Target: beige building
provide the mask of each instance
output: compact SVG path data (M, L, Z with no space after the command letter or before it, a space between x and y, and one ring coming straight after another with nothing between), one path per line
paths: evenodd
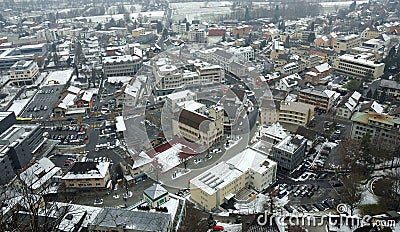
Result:
M323 112L327 112L328 111L333 107L335 98L335 92L330 90L320 90L309 88L308 89L304 89L299 92L298 97L298 101L312 105L314 105L316 110Z
M278 112L276 106L280 102L272 99L268 99L264 98L260 106L260 123L264 125L271 125L276 122L277 122L277 116Z
M173 64L173 61L167 58L163 58L154 62L154 68L153 72L156 78L156 84L157 88L161 90L174 89L179 88L185 85L196 85L210 83L220 83L224 82L225 78L225 72L223 68L218 65L214 65L204 62L192 62L193 67L194 65L194 70L185 69L184 67L179 67Z
M385 66L385 64L363 58L361 55L352 55L347 54L340 56L334 60L333 65L334 69L339 72L348 74L356 76L365 77L370 76L375 79L383 75Z
M133 30L132 31L131 33L133 38L138 37L143 34L145 33L145 29L146 28L140 27L138 28L137 28Z
M36 62L32 60L28 61L20 60L22 61L18 61L13 65L11 66L9 72L8 70L8 74L10 81L12 85L20 86L33 84L39 75L39 70L38 66Z
M100 189L109 188L111 185L111 180L109 170L110 162L75 162L71 168L68 171L62 178L67 189L68 188L77 189L92 188L96 188Z
M185 109L183 109L175 114L175 118L173 120L173 134L199 144L212 145L216 140L220 140L222 138L224 129L223 125L224 115L224 111L222 107L218 106L216 107L211 107L209 110L209 117L206 116L197 112L193 112Z
M260 106L260 120L261 124L267 125L271 125L276 122L292 124L301 125L307 125L312 119L315 113L315 106L301 102L290 102L274 100L267 100Z
M347 52L349 49L360 46L362 41L360 36L359 35L351 34L350 35L342 36L338 37L334 44L333 48L336 53L341 54Z
M238 154L225 162L221 162L215 166L196 177L190 181L191 199L208 211L217 208L226 201L232 198L240 190L249 186L259 191L266 188L271 184L275 182L276 178L277 163L267 158L265 154L248 147L247 149Z
M306 125L311 121L314 116L315 108L315 106L301 102L289 102L283 101L279 103L278 116L278 122L283 123L287 123L292 124L301 125L305 126Z
M377 113L373 113L355 112L351 119L353 123L351 130L351 139L361 140L368 133L371 137L371 142L385 149L394 150L399 150L400 142L400 119L395 117L383 114Z

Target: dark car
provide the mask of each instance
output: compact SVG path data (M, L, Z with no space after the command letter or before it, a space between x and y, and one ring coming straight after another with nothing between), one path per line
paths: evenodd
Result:
M307 197L311 197L315 194L314 193L313 191L309 191L307 194Z
M290 205L285 205L284 207L289 213L293 213L294 210L293 209Z
M319 203L315 203L314 206L320 211L324 211L325 209L325 207L324 207L320 204Z

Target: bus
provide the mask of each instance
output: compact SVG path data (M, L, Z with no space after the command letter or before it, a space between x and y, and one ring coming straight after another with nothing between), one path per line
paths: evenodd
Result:
M22 123L31 122L32 120L32 118L26 118L18 117L16 118L17 122Z

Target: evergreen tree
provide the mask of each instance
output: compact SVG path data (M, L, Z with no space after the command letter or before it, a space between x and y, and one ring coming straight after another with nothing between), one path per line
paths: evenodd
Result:
M308 42L310 43L314 43L315 37L315 33L310 33L307 39Z
M249 21L251 19L250 16L251 18L250 14L249 9L246 5L245 12L245 21Z

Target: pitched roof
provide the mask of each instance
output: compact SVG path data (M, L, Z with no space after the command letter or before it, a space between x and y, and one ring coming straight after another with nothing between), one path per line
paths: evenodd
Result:
M178 121L193 128L195 128L200 129L200 125L204 122L209 122L213 120L211 119L210 119L200 114L186 110L187 109L182 109L179 115L179 111L178 114Z
M167 195L168 193L168 191L159 184L156 184L144 190L144 194L152 200L156 200L163 196Z

